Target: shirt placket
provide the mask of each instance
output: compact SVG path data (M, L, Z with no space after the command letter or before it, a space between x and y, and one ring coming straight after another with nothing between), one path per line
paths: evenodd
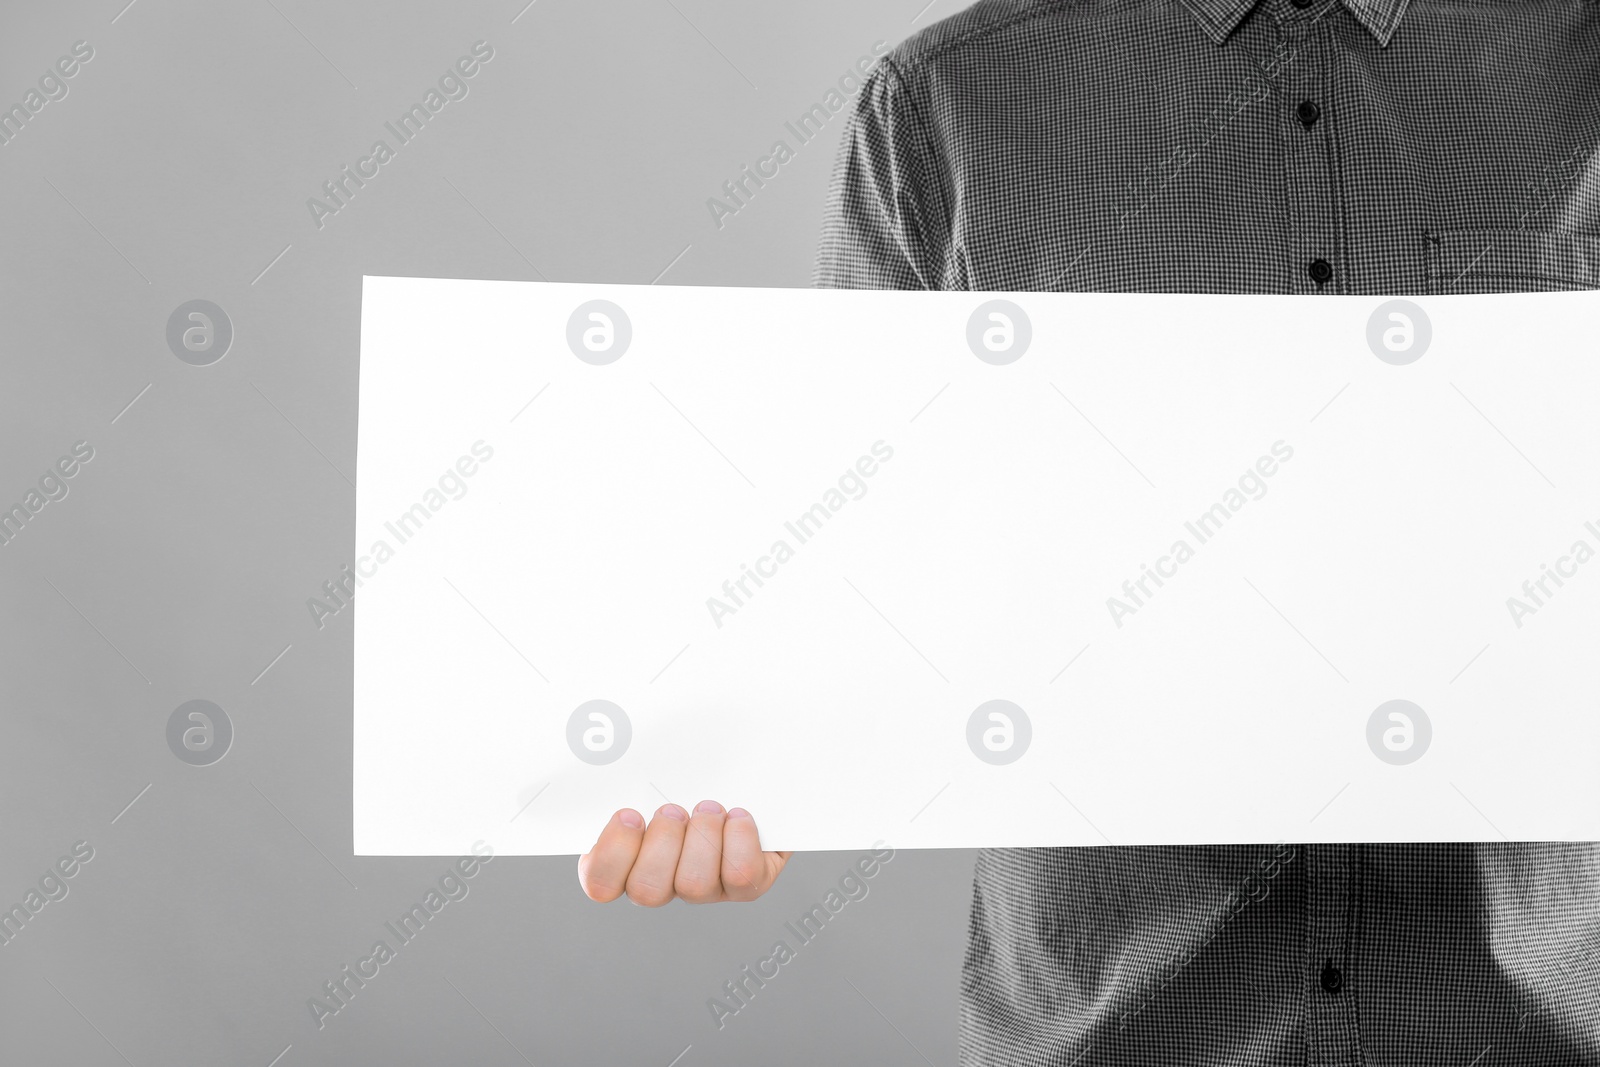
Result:
M1307 923L1303 983L1307 1009L1306 1034L1310 1067L1357 1067L1361 1062L1356 1004L1356 976L1354 972L1354 931L1359 879L1360 852L1357 844L1313 845L1307 848Z
M1290 233L1291 260L1288 266L1288 292L1314 294L1347 291L1338 249L1339 208L1335 178L1334 122L1329 99L1328 59L1331 49L1331 20L1344 15L1336 0L1278 0L1276 24L1279 36L1277 51L1267 62L1277 91L1270 97L1282 139Z

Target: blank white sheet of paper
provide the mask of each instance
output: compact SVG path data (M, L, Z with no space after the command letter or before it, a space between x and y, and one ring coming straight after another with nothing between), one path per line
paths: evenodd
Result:
M584 852L614 810L713 799L753 812L769 849L1315 841L1600 839L1600 367L1595 340L1600 292L1404 298L842 291L365 278L363 291L354 591L354 844L358 855L457 855L482 838L503 855Z

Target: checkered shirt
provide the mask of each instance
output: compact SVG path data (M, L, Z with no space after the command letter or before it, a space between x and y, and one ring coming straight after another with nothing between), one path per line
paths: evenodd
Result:
M984 0L897 45L857 92L834 177L815 279L820 286L967 290L1409 294L1600 288L1600 4L1592 0ZM962 987L961 1054L965 1064L1114 1065L1287 1064L1475 1067L1600 1063L1600 844L1509 843L1486 824L1488 843L985 849L977 863Z

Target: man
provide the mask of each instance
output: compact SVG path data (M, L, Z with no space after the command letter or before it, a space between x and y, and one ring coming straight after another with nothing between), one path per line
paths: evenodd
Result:
M835 176L816 280L829 287L1391 295L1600 288L1600 13L1595 0L1032 0L985 0L894 48L860 93ZM984 850L978 861L963 985L961 1056L966 1064L1360 1064L1387 1065L1600 1064L1600 845L1496 843ZM748 900L770 887L788 855L761 852L753 819L708 802L691 815L669 804L651 821L620 811L580 863L580 878L593 898Z

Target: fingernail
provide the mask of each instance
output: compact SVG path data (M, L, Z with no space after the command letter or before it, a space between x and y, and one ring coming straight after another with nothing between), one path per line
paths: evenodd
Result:
M722 806L717 802L710 800L706 800L699 803L695 810L697 814L719 814L723 812Z
M750 818L750 814L746 810L739 807L735 807L728 810L727 815L731 818Z
M624 809L618 812L617 819L625 826L634 829L640 829L645 825L641 815L631 809Z
M670 803L662 806L659 813L674 820L682 822L688 820L688 814L682 807L675 804Z

